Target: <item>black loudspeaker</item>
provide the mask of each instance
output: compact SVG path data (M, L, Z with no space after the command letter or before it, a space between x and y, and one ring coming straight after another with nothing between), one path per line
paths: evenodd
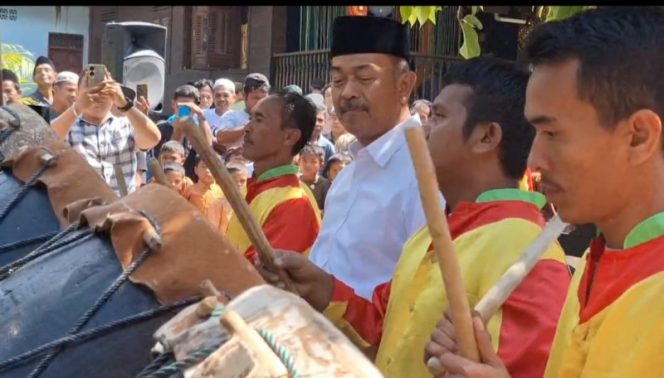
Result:
M102 62L107 68L115 80L134 90L138 84L148 84L148 99L151 105L151 109L163 108L165 81L165 64L167 28L160 25L142 22L126 22L116 23L112 22L105 25L102 44Z

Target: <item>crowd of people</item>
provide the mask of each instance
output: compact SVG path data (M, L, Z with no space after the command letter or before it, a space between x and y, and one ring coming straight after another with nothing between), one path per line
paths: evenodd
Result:
M121 194L120 181L115 177L117 165L121 169L127 194L146 184L155 181L147 166L147 159L158 159L173 188L210 218L222 234L226 231L232 212L221 190L184 136L177 114L180 106L189 106L194 122L204 129L209 142L238 181L239 188L246 194L246 180L253 175L253 163L243 155L245 129L257 104L271 93L278 94L294 93L309 100L316 109L316 120L312 135L306 146L293 157L292 164L299 166L298 177L313 192L318 209L323 210L327 193L338 173L354 159L349 147L357 138L347 131L339 120L332 100L331 85L320 80L313 80L306 96L300 86L292 84L275 91L266 76L260 73L253 73L246 76L243 82L234 82L226 77L215 80L203 79L177 87L171 98L172 115L166 118L150 110L150 105L145 98L135 98L136 92L118 84L109 76L103 85L92 87L87 85L87 69L78 74L68 71L58 72L54 64L49 58L41 56L36 60L33 75L37 88L33 93L23 94L17 77L11 70L3 69L2 87L5 104L21 103L31 106L50 122L55 132L85 157L117 194ZM411 114L417 114L424 124L431 114L431 101L417 100L412 103Z
M659 249L664 244L662 128L664 84L659 77L664 11L658 8L602 8L535 28L525 49L531 68L491 57L473 58L452 66L442 78L442 88L434 100L410 100L418 78L411 69L408 27L389 18L342 16L334 21L330 56L331 82L313 81L307 94L295 83L275 90L265 75L252 72L240 83L224 78L180 85L171 96L172 117L154 123L145 98L136 99L109 76L100 84L89 86L87 73L58 72L47 58L39 58L33 74L38 90L22 98L15 74L4 72L3 91L8 101L49 106L47 114L54 132L76 149L118 194L124 180L128 193L153 180L146 169L145 158L158 158L172 189L191 202L271 284L286 288L282 268L305 300L325 315L373 359L386 377L429 376L425 360L436 358L450 376L475 377L659 376L658 353L664 339L658 329L663 263ZM556 242L548 248L527 277L490 319L475 316L473 323L480 361L471 361L457 347L457 330L445 312L449 304L427 225L404 129L423 126L440 191L438 200L446 215L470 306L475 306L538 235L554 211L570 224L594 224L600 231L572 277L563 249ZM204 161L196 153L182 131L185 118L177 116L179 107L185 107L232 176L277 256L273 264L264 264ZM546 196L532 189L531 169L536 172ZM120 166L123 181L114 176Z

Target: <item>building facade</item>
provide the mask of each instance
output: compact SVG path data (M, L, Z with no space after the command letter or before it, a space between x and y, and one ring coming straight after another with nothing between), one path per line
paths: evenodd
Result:
M34 90L32 75L35 59L39 56L49 56L54 62L58 70L67 70L78 72L88 60L89 48L90 8L85 6L0 6L0 40L2 44L2 56L3 66L15 72L19 77L24 92Z

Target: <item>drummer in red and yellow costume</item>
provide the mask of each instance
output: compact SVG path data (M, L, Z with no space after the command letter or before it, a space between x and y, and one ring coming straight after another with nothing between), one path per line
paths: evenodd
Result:
M313 195L307 186L301 183L297 176L298 167L292 164L293 156L297 154L311 137L316 120L316 110L314 105L307 99L297 94L289 93L281 95L272 95L261 100L252 111L251 119L245 128L243 153L244 157L254 162L254 176L248 180L246 199L253 214L261 225L266 236L272 247L291 250L307 255L318 234L320 227L320 214ZM256 252L237 218L233 215L228 228L227 239L252 262L256 257Z
M542 175L541 186L563 220L575 224L594 223L601 232L575 273L560 320L544 377L664 377L662 354L664 347L664 214L664 158L662 132L662 120L664 116L664 81L661 70L664 65L664 11L660 8L615 8L611 7L585 12L561 22L547 23L532 32L526 51L534 67L528 86L525 114L537 131L530 155L530 165ZM460 377L508 377L508 373L487 345L491 342L481 323L475 320L475 328L482 364L471 362L451 352L455 342L444 329L454 330L449 322L441 322L441 331L430 347L450 373Z
M540 209L546 201L540 193L518 190L518 184L526 168L526 162L534 131L522 116L528 74L511 63L488 58L476 58L454 66L443 78L443 89L435 101L430 122L429 149L435 166L440 188L450 207L449 222L471 307L478 302L542 230L544 222ZM372 302L358 296L347 285L313 266L295 254L282 252L278 264L286 269L305 298L337 324L359 346L371 350L377 347L376 364L386 377L423 377L429 375L423 360L423 349L448 302L428 230L425 226L406 243L391 281L376 287ZM563 252L557 244L549 248L520 288L514 292L488 326L495 340L494 347L515 376L534 377L542 374L570 279ZM267 272L265 277L274 282L274 278Z

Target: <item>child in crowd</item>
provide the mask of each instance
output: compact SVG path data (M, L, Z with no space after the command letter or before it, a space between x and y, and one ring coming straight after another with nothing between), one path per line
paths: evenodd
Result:
M248 172L246 168L243 164L230 163L226 166L228 171L231 175L236 183L238 188L244 197L246 194L247 188Z
M224 195L221 189L216 183L210 171L204 161L198 155L196 158L195 173L198 178L198 182L185 188L184 196L189 202L201 211L204 215L208 216L208 209L215 200L224 197Z
M186 188L186 183L185 183L188 179L185 174L184 166L174 163L169 163L165 165L164 164L163 169L164 173L171 186L171 189L177 192L178 194L183 195Z
M334 154L326 163L321 175L331 182L333 182L336 177L341 170L348 164L352 161L349 157L344 154Z
M330 181L319 175L324 161L324 150L320 147L316 145L308 144L300 151L300 159L299 163L300 171L300 180L306 184L312 190L318 206L321 211L324 209L325 198L331 185Z
M179 141L168 141L162 145L159 151L159 161L166 174L166 167L173 164L183 166L186 157L184 146ZM193 185L193 181L187 176L185 170L185 176L181 179L181 183L173 189L177 189L178 193L184 196L187 187ZM151 183L155 183L156 179L153 177L150 181Z

